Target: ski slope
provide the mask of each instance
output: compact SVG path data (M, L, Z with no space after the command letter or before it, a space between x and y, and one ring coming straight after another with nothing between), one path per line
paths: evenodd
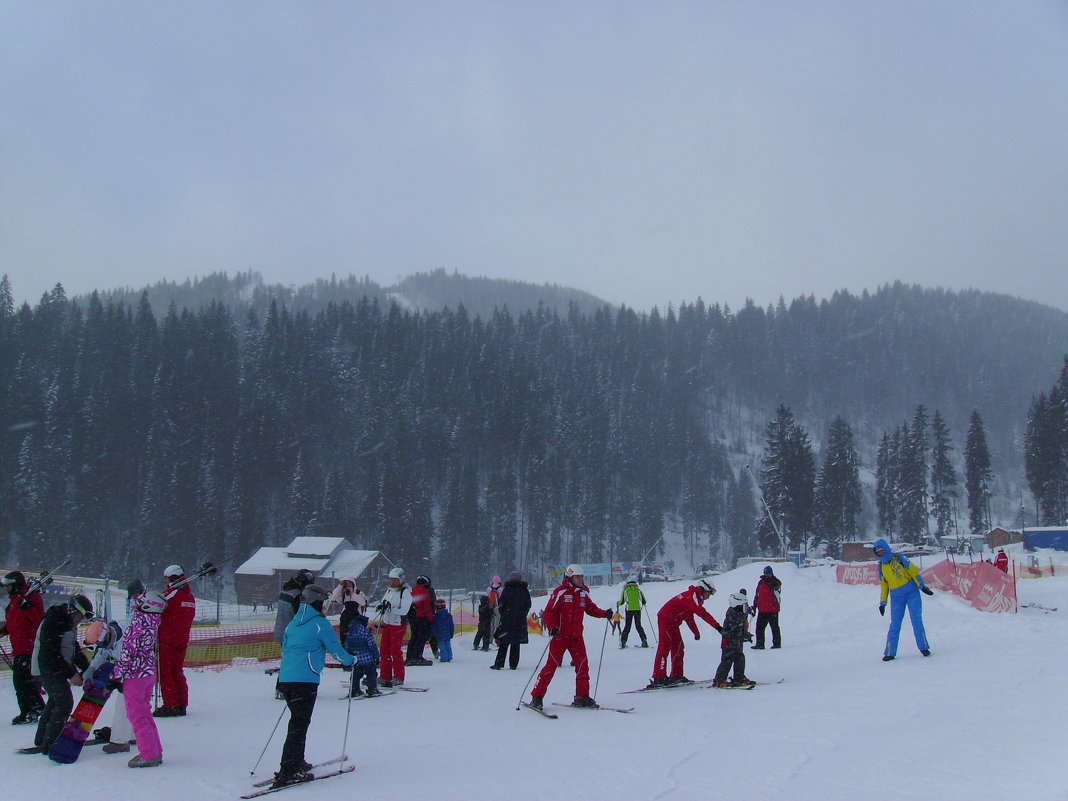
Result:
M906 620L897 661L880 661L887 624L877 613L878 587L838 585L831 566L798 570L791 565L775 565L783 584L782 650L747 651L747 674L756 681L786 681L747 692L691 688L624 695L616 693L644 686L651 672L654 649L620 648L610 637L604 650L596 698L607 705L636 707L630 715L553 707L557 721L516 706L546 641L533 636L517 671L489 671L493 654L470 650L471 634L454 641L454 662L408 670L407 683L432 689L351 703L340 700L342 671L327 671L308 738L308 758L313 762L339 755L349 710L348 752L357 769L352 774L286 790L272 797L293 801L332 798L456 801L551 799L712 799L786 801L1068 799L1068 766L1064 714L1068 689L1068 577L1019 582L1021 600L1060 609L999 615L977 612L948 594L923 599L932 656L921 658ZM131 771L124 755L104 755L98 747L87 749L77 764L66 766L13 751L32 742L32 726L0 726L0 771L19 796L74 795L80 799L140 798L155 801L235 799L277 768L286 717L253 778L248 775L285 705L273 699L273 680L256 667L236 667L220 672L190 672L191 704L188 717L158 721L165 752L163 767ZM695 643L685 629L687 674L692 679L711 677L719 660L718 636L701 622L702 638ZM729 592L745 587L752 594L763 565L749 565L713 579L720 591L706 606L721 621ZM606 627L602 621L587 617L586 638L595 682ZM570 702L574 691L573 670L559 669L545 701ZM690 582L643 585L653 611ZM620 588L593 588L597 604L615 603ZM16 713L9 683L0 690L7 718ZM110 705L99 723L111 723Z

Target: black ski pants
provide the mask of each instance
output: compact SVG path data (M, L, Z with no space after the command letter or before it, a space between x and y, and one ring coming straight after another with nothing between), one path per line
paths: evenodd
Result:
M20 713L24 715L33 712L40 712L44 704L42 699L40 681L32 676L30 667L31 659L30 653L13 657L12 663L12 682Z
M430 620L420 617L415 617L411 619L410 633L410 638L407 651L406 659L410 660L422 658L424 650L432 631L432 624Z
M35 745L41 747L46 754L60 734L73 709L74 703L71 687L67 679L62 677L49 676L42 678L42 683L47 695L47 700L38 722L38 726L35 737Z
M721 660L714 678L715 681L726 681L733 667L733 679L740 679L745 678L745 659L743 646L741 644L721 647Z
M628 610L626 612L626 618L621 637L621 644L626 645L630 630L633 623L636 627L637 632L641 639L642 645L647 645L647 638L641 622L641 610Z
M758 612L756 622L755 647L763 648L765 644L765 629L770 624L772 636L772 643L773 647L781 647L781 638L779 624L778 620L779 616L779 612Z
M300 682L280 682L279 686L291 714L286 739L282 750L280 772L283 776L291 776L301 769L305 760L305 747L307 734L317 697L319 684Z
M518 667L520 655L520 643L516 642L499 642L494 664L497 669L503 668L507 654L510 669L514 670Z

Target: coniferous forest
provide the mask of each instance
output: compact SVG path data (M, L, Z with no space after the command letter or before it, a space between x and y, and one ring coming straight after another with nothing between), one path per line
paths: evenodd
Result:
M662 312L538 305L513 314L503 304L485 315L469 315L463 306L403 308L376 295L321 303L314 309L272 301L256 305L203 299L196 305L153 309L146 291L135 301L97 295L71 301L59 286L34 305L15 307L6 278L0 285L0 525L6 562L43 568L77 552L80 572L123 575L234 555L239 563L261 545L280 545L299 535L345 537L358 547L380 549L411 572L431 572L438 586L471 586L488 568L520 567L537 575L548 563L638 559L668 531L693 563L772 551L777 544L836 552L842 541L894 529L876 498L905 497L905 445L932 463L910 474L934 526L946 526L957 479L965 496L964 453L977 415L989 456L980 491L998 519L1025 505L1049 522L1064 510L1068 435L1035 457L1045 429L1066 432L1062 362L1068 350L1068 314L999 295L891 285L875 292L733 310L699 301ZM769 526L758 485L785 532Z

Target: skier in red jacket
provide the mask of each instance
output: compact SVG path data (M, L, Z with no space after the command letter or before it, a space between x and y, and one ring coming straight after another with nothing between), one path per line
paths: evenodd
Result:
M167 603L162 615L158 632L159 660L158 673L163 704L152 713L154 717L185 716L188 703L188 687L183 668L191 627L196 614L196 602L188 583L182 583L185 579L184 567L176 564L168 567L164 573L168 583L162 594Z
M566 569L563 581L551 594L542 615L542 626L551 636L547 661L540 673L531 694L530 706L540 710L543 706L543 698L565 652L570 652L576 671L576 686L574 706L597 708L597 704L589 695L589 667L583 633L584 615L609 619L612 613L596 606L589 597L589 591L585 585L583 567L573 564Z
M1008 573L1009 560L1007 555L1003 549L999 549L993 563L995 567L1005 573Z
M695 639L700 639L700 633L694 620L696 614L721 633L721 625L703 607L703 603L717 591L708 580L700 580L697 584L669 600L660 610L657 616L659 633L658 645L655 657L652 680L648 686L652 688L691 682L683 675L684 645L680 631L681 626L684 621L694 634ZM672 663L669 677L667 665L669 658Z
M9 594L9 603L4 621L0 623L0 635L9 634L12 648L11 658L12 682L20 712L12 721L13 725L36 722L44 706L40 681L32 676L30 664L35 638L44 616L44 607L41 594L38 590L28 593L29 585L21 571L11 571L0 581Z

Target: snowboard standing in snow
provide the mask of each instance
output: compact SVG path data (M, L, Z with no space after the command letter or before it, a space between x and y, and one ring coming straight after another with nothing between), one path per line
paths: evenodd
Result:
M107 689L107 683L114 665L106 662L96 670L91 681L84 685L81 699L49 751L49 758L56 762L70 764L77 760L102 709L113 691Z

